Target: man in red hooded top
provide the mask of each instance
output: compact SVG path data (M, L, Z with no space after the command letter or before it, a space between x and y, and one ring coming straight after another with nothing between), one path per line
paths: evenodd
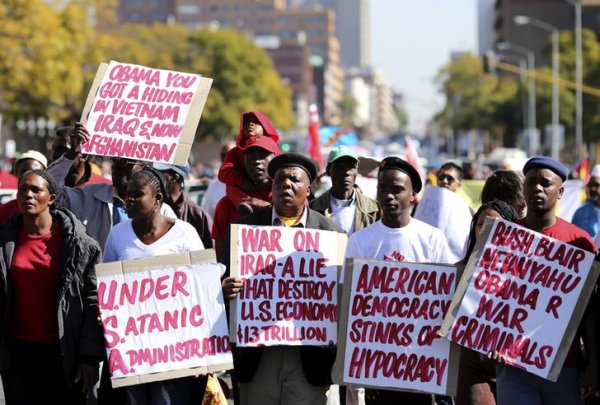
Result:
M255 208L260 208L252 206L252 200L250 196L255 190L255 185L245 176L243 152L248 143L252 143L258 138L265 136L270 137L277 144L280 137L277 131L271 122L263 113L256 111L243 112L240 118L240 128L235 147L228 151L222 164L218 174L218 179L222 182L226 184L226 194L243 215L253 212Z

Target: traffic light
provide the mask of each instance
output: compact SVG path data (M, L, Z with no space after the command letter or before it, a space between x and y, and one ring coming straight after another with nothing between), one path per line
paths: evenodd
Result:
M494 52L492 51L488 51L484 54L483 59L483 67L484 73L489 73L494 74L496 69L496 57Z

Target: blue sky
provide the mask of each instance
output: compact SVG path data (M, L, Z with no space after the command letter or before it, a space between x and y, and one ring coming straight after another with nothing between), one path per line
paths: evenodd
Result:
M443 107L444 99L437 91L433 80L437 72L449 59L452 51L467 51L476 52L477 42L477 0L371 0L371 54L372 64L382 70L385 76L395 89L405 95L405 102L409 115L409 130L422 133L429 118Z

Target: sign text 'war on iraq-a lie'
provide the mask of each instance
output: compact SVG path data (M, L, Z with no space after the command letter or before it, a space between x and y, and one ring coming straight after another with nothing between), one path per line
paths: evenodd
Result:
M232 225L231 275L243 279L244 285L233 305L230 332L238 346L281 345L326 345L337 341L337 278L342 259L346 236L336 232L302 228L262 226Z

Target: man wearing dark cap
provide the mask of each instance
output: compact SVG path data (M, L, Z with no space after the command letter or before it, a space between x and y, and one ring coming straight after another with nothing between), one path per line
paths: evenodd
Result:
M497 390L498 402L514 405L527 404L558 404L562 405L581 404L581 371L578 366L582 361L580 338L584 341L589 370L597 370L596 339L594 332L594 304L590 303L584 316L582 323L567 355L557 382L550 381L508 365L500 364L497 369ZM525 177L524 194L527 206L527 213L525 218L518 220L517 223L542 234L591 252L596 252L596 248L588 233L556 216L555 211L556 205L564 192L563 183L567 178L568 170L558 162L548 157L533 157L527 161L523 169ZM591 383L597 387L597 375L593 375Z
M167 194L165 201L173 210L180 220L190 223L196 230L206 249L212 248L213 244L210 233L212 226L212 220L204 211L201 207L188 196L184 194L185 183L185 179L189 174L190 169L188 165L175 165L163 163L154 163L153 167L162 174L166 188Z
M371 224L380 219L380 211L376 201L364 195L360 189L355 183L358 172L359 157L353 150L345 146L339 146L332 149L329 155L326 170L327 174L331 177L332 185L330 189L310 203L310 207L332 219L349 235Z
M446 239L441 231L423 222L411 217L412 203L422 186L420 175L415 168L403 159L396 157L387 157L381 162L378 173L377 200L382 211L382 219L355 233L349 238L345 258L355 258L424 263L449 263L449 251ZM432 395L404 392L366 389L367 404L392 404L431 405ZM343 282L343 271L340 281Z
M242 405L280 404L285 405L317 405L326 403L326 392L331 382L331 371L335 357L335 352L327 348L312 346L278 346L259 348L237 348L234 352L235 371L240 385L240 401ZM285 226L337 231L342 231L334 222L308 207L307 200L311 190L311 184L318 172L316 164L304 155L293 153L285 153L273 158L268 167L268 173L273 179L272 193L273 205L239 219L236 223L252 225ZM242 280L228 277L223 281L224 294L231 299L235 298L242 288ZM228 266L228 253L224 260Z

